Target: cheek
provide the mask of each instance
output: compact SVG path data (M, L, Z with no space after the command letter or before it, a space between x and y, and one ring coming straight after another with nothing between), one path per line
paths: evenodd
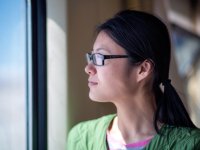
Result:
M120 97L125 95L131 88L130 81L129 83L129 78L127 72L124 71L124 69L121 69L116 67L116 69L109 72L108 71L106 75L104 74L99 74L100 86L103 87L103 88L105 95L106 96L110 98L115 98L120 96Z
M110 64L107 66L97 68L97 71L96 76L98 81L98 85L97 88L90 89L90 98L93 100L97 101L108 102L108 101L112 102L112 100L119 99L123 97L129 96L134 94L135 85L135 81L134 77L132 73L127 66L128 65L121 65L124 63L116 64L112 63L112 65Z
M122 95L127 95L134 94L137 89L137 85L138 86L136 81L137 69L132 66L125 64L122 66L115 66L115 70L112 71L110 76L108 80L112 82L112 88L115 89L116 92L115 93L124 96Z

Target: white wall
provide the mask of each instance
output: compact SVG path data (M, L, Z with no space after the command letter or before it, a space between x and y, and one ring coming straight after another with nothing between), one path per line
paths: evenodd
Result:
M65 150L66 145L67 129L67 94L68 96L67 89L67 60L67 20L67 5L66 0L47 0L47 48L48 54L47 58L48 64L48 150Z

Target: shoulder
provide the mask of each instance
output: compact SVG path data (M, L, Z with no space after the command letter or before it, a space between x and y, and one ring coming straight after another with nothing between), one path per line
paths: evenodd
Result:
M82 149L86 148L87 142L89 139L94 140L95 140L95 137L100 137L104 136L104 134L103 130L107 131L106 130L107 128L114 117L116 115L106 115L108 116L104 116L97 119L86 121L79 123L73 127L70 131L68 135L68 140L67 145L69 150L71 150L73 146L73 150L78 149ZM75 146L80 146L82 147L75 148Z
M171 144L169 145L176 145L177 148L188 149L200 149L200 129L196 128L182 127L168 127L168 134L170 138L171 136L171 139L169 143Z
M184 127L176 127L167 125L167 127L166 125L163 129L164 134L165 134L171 137L172 138L177 139L175 140L181 139L179 140L189 139L193 139L200 138L200 129L196 128Z
M114 117L116 115L107 115L96 119L95 119L87 121L81 122L76 125L72 128L70 132L71 134L74 133L80 133L80 131L83 136L84 132L87 132L87 135L89 131L93 131L93 133L96 129L97 130L107 127L111 121Z
M161 131L160 135L158 135L154 143L155 145L155 142L158 147L162 147L164 149L181 149L190 150L200 149L200 129L195 128L183 127L177 127L166 125L161 129Z

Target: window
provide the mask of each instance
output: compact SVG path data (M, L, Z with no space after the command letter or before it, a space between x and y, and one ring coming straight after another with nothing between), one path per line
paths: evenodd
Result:
M0 35L0 105L0 149L3 150L46 150L47 148L47 125L46 86L46 22L46 7L45 0L36 0L32 1L28 0L5 0L1 2L0 9L0 18L1 22Z
M28 27L27 12L28 8L27 3L23 0L7 0L1 1L0 10L0 18L1 22L0 31L0 150L26 150L28 141L27 115L28 93L27 89L28 83L27 77L28 73L27 53L28 49L28 33L27 35Z

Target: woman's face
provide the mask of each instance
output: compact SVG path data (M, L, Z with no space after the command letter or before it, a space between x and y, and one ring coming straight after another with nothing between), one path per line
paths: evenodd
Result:
M107 102L111 102L116 101L119 99L125 98L129 95L134 94L135 84L136 83L133 75L135 72L134 67L129 64L128 59L129 58L117 58L115 59L105 59L105 64L102 66L95 66L91 61L85 68L85 72L89 75L88 82L89 90L90 88L89 95L90 99L95 100L93 101ZM92 53L99 53L105 55L127 55L124 49L112 40L105 32L101 31L98 35L94 43Z

